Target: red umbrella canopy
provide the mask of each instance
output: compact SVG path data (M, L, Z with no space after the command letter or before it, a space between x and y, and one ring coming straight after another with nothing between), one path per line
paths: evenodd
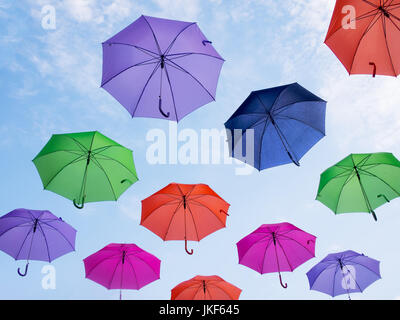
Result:
M171 290L171 300L238 300L242 290L231 284L227 282L219 276L197 276L181 283Z
M349 74L365 74L393 76L399 75L400 71L400 0L337 0L327 35L325 41L326 45L330 48L346 68Z
M167 186L146 199L142 200L142 206L141 225L153 232L165 241L172 240L185 240L185 248L188 254L193 254L193 250L189 251L187 248L187 241L199 241L208 235L226 226L226 219L228 215L229 204L213 191L208 185L202 184L182 184L172 183Z

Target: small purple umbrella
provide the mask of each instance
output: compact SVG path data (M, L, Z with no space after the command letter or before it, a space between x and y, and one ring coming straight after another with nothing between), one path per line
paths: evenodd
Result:
M330 254L310 270L307 274L311 290L319 291L335 297L335 296L348 293L347 294L350 301L350 293L358 292L362 292L370 285L377 280L381 278L380 271L380 262L364 255L350 250L347 251Z
M170 20L146 16L142 16L130 25L103 43L103 70L101 87L108 92L126 108L132 117L142 117L159 118L178 121L194 110L210 102L215 100L218 79L224 60L217 52L198 27L196 23Z
M16 209L1 217L0 218L0 249L17 260L28 260L23 274L18 267L18 274L21 276L26 276L30 260L42 261L46 261L50 262L63 255L75 250L75 246L76 230L62 220L46 210Z

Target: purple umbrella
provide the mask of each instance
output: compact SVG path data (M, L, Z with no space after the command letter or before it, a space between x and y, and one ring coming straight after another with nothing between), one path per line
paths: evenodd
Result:
M166 118L177 122L194 110L210 102L215 100L217 83L224 60L213 47L195 23L184 22L145 16L141 16L133 23L103 43L103 71L101 87L107 91L127 109L132 117Z
M30 260L42 261L46 261L50 262L63 255L75 250L75 246L76 230L59 218L55 216L49 211L43 210L16 209L1 217L0 218L0 249L17 260L28 260L23 274L18 267L18 272L20 276L26 276Z
M350 250L347 251L330 254L310 270L307 275L310 285L310 289L322 292L335 297L335 296L347 293L350 301L350 293L358 292L362 292L372 283L381 278L380 271L380 262L364 255Z

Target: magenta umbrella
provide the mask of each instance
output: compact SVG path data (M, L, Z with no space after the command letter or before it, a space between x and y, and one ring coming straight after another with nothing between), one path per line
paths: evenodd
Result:
M156 257L140 248L134 244L113 244L108 245L102 249L84 259L86 278L90 279L109 289L120 289L120 300L122 297L121 289L129 289L138 290L148 284L160 278L160 267L161 261Z
M315 245L316 237L304 231L289 223L281 223L277 224L265 224L261 226L256 230L238 242L237 246L239 258L239 263L248 267L262 274L269 273L278 272L281 285L283 288L287 288L287 284L283 284L281 274L283 272L293 271L302 264L315 256Z

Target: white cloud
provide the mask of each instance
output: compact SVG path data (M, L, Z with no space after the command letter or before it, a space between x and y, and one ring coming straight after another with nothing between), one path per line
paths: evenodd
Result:
M197 21L201 11L200 4L199 0L152 0L158 6L160 10L157 14L157 16L168 18L173 18L181 20Z

